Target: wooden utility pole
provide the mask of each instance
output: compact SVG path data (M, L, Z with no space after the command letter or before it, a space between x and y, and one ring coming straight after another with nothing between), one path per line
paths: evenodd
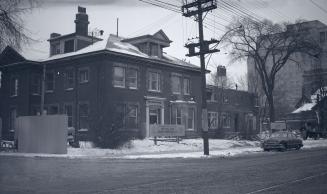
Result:
M201 82L202 104L202 135L203 139L204 155L209 155L209 151L208 128L208 118L207 120L208 115L207 111L206 80L205 57L205 55L210 53L219 52L219 49L209 49L210 44L219 43L219 41L214 39L207 41L204 40L203 29L203 13L217 8L216 0L197 0L187 4L187 0L186 3L182 6L183 16L189 17L195 16L198 22L199 30L199 43L192 43L184 45L189 49L189 54L185 55L190 57L195 56L200 56L201 72ZM199 52L195 52L195 48L199 48Z

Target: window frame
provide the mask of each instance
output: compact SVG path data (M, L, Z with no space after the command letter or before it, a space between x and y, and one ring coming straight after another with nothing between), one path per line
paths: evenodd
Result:
M63 107L63 114L67 115L68 119L67 120L67 126L70 127L74 127L74 110L73 103L65 103ZM71 116L68 115L66 109L67 106L70 106L71 108ZM69 120L70 120L71 117L71 126L68 124L70 124Z
M183 94L186 95L190 95L191 93L191 82L190 78L186 77L184 77L183 80ZM187 83L189 84L184 84Z
M64 52L62 53L70 53L75 51L76 50L75 47L75 39L68 39L66 40L63 41L64 50L63 48ZM70 51L66 51L69 49L66 49L66 43L69 43L67 42L72 42L73 43L72 46L73 46L72 49L74 50Z
M89 120L90 114L90 106L89 102L79 102L78 107L78 130L85 129L89 130L90 126ZM81 115L81 106L82 106L85 105L87 106L87 109L86 114ZM82 119L86 119L84 121L87 126L87 128L81 128L81 121Z
M83 68L79 68L78 73L79 82L80 84L87 83L90 81L90 69L87 67L81 67ZM86 72L87 78L88 79L82 80L82 75L81 77L82 73L81 75L82 72Z
M32 73L31 75L30 90L31 94L34 95L41 95L41 79L42 79L40 74L36 73ZM35 88L38 91L34 91ZM37 83L34 82L37 81Z
M55 88L55 76L56 76L54 71L48 71L47 73L46 71L45 80L45 91L46 93L50 93L54 92ZM50 82L52 86L52 90L49 90L47 86L48 86L49 82L48 75L49 75L51 74L53 75L53 79L52 82Z
M218 114L218 112L210 111L208 111L208 121L209 119L208 124L208 128L211 129L217 129L219 125ZM214 118L215 119L215 123L214 121L215 125L213 126L211 126L211 118Z
M157 71L148 71L148 83L149 83L148 87L148 91L153 92L161 92L161 73ZM156 89L152 89L152 82L155 81L156 81ZM152 75L155 74L156 76L156 80L152 80Z
M126 88L126 67L122 66L114 66L113 69L113 87L118 88ZM118 68L119 68L123 70L123 75L122 73L123 77L123 79L124 80L120 81L123 85L116 85L117 81L115 79L116 75L115 77L115 69Z
M16 75L12 75L10 78L10 97L15 97L19 95L19 77ZM14 84L13 82L14 79Z
M137 104L127 104L127 106L125 106L128 112L126 112L126 116L125 116L127 120L126 122L125 120L126 125L125 128L138 128L139 124L138 120L139 114L138 115L139 107ZM130 124L130 122L129 122L132 117L135 121L135 126L129 126ZM130 116L132 115L130 113L132 112L130 111L131 109L131 107L135 108L135 115Z
M125 81L128 82L124 85L128 85L126 86L130 89L138 89L138 70L137 68L129 67L131 68L127 68L125 72ZM131 78L134 79L135 79L135 86L130 86L131 81L130 83ZM130 77L129 72L131 72L134 71L135 73L135 77Z
M64 84L65 86L65 90L68 91L74 90L75 86L75 75L76 77L75 73L74 68L67 68L65 71L65 80ZM69 74L67 74L71 72L72 73L72 77L68 77ZM69 80L72 80L72 83L69 83ZM70 86L71 84L72 86L72 87Z
M182 75L174 73L172 73L171 76L171 90L173 94L182 94L182 90L183 84L182 86L183 79ZM174 89L176 89L179 91L174 91ZM178 87L178 83L177 83L179 80L179 85ZM174 86L176 87L178 88L174 88ZM175 81L178 81L176 83L175 82ZM174 80L175 78L176 80Z
M231 114L227 112L222 112L221 115L221 121L222 125L220 125L224 128L231 128ZM224 120L225 119L227 120Z
M194 131L195 129L195 107L186 107L187 111L187 117L186 121L187 119L186 123L187 121L186 126L186 130L190 131ZM188 122L190 118L189 111L192 110L192 125L191 129L188 125L190 123Z

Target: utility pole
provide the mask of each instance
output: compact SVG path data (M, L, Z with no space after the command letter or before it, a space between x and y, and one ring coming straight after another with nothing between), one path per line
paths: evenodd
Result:
M206 82L205 56L205 55L210 53L219 52L218 48L210 50L210 44L219 43L219 41L214 39L207 41L204 40L203 29L203 13L204 13L217 8L216 0L200 0L192 1L191 3L187 3L187 1L182 7L183 16L188 17L195 16L198 22L199 30L199 43L192 43L184 45L189 49L189 54L185 55L190 57L195 56L200 56L201 72L201 82L202 104L202 135L203 139L204 155L209 155L209 151L208 128L208 118L207 120L208 115L207 111ZM199 48L199 52L195 52L195 48Z

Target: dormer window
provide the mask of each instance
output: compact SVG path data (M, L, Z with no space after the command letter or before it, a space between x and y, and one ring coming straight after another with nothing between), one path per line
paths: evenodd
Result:
M73 52L74 52L74 40L68 40L64 42L64 53Z
M51 55L61 54L60 53L60 43L55 43L51 44Z

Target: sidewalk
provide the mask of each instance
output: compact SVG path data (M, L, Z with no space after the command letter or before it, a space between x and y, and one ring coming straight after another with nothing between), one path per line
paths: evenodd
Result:
M158 142L158 145L154 145L153 141L145 139L147 140L133 140L130 145L123 147L120 149L106 149L92 148L88 145L84 145L80 148L68 148L68 153L63 155L55 154L36 154L30 153L4 152L0 152L0 156L38 157L70 158L92 158L90 159L99 158L124 159L134 159L163 158L195 158L218 157L228 157L232 156L263 152L258 141L247 141L225 140L221 140L213 139L209 141L210 149L210 156L204 156L203 154L202 139L187 139L180 142L180 144L173 142ZM309 149L319 147L327 147L327 139L321 139L319 140L309 140L303 141L304 145L303 149Z

